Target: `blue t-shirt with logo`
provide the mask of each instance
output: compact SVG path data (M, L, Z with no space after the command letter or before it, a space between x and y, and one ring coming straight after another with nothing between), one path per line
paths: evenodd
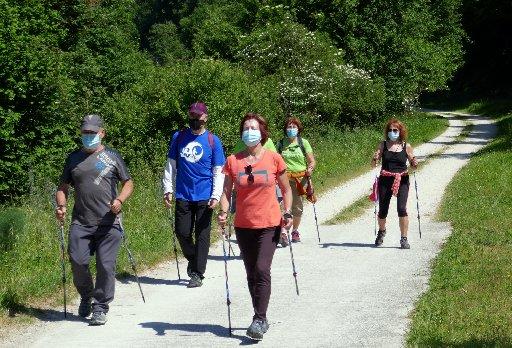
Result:
M171 145L168 153L168 157L176 161L177 172L176 179L176 188L175 197L182 200L193 201L209 200L212 194L213 182L213 177L212 168L215 166L223 166L225 162L225 158L221 141L218 137L207 130L199 135L193 134L189 128L175 133L171 141Z

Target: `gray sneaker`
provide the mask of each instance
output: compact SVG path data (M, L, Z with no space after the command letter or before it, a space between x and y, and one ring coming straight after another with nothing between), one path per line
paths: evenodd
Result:
M267 331L265 330L264 329L264 322L263 320L255 319L247 330L246 335L250 338L254 340L259 341L263 339L263 334ZM268 329L268 326L266 326L266 329Z
M403 249L410 249L410 244L408 242L407 237L401 237L400 242L400 248Z
M201 276L197 273L192 273L191 277L187 285L187 288L191 288L200 287L202 286L202 281Z
M263 333L266 333L268 331L269 327L269 325L267 319L266 319L262 321L261 324L262 329Z
M104 325L107 321L107 318L106 313L102 312L94 312L92 315L89 325L94 326Z
M377 236L375 242L375 246L379 246L383 244L383 241L386 234L386 230L379 230L377 234Z
M92 310L92 299L90 298L81 298L80 303L78 310L78 312L79 316L85 318L89 316L91 314Z

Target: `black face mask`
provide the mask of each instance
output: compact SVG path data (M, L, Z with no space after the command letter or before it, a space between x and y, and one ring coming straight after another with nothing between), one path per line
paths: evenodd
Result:
M201 120L197 119L189 119L189 126L192 130L196 131L200 129L203 124L203 122Z

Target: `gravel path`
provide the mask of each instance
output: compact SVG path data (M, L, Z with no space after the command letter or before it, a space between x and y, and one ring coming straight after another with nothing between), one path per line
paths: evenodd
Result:
M486 144L495 135L496 127L487 118L471 116L463 118L475 125L469 136L457 144L452 143L464 126L464 121L444 113L450 120L450 127L441 136L415 150L418 158L443 150L441 154L427 163L417 174L422 222L423 238L419 240L414 186L411 186L408 210L411 217L410 230L410 250L398 250L400 236L396 214L396 202L392 199L386 239L382 247L373 248L374 232L373 208L353 222L334 226L320 226L322 243L318 246L312 208L307 205L302 227L303 242L293 246L298 273L300 296L295 293L289 249L277 249L272 268L273 291L268 312L270 328L260 346L270 347L283 346L325 347L334 346L402 346L409 321L408 316L420 294L427 289L430 263L451 231L449 224L436 222L433 217L447 185L459 169L466 164L472 154ZM227 314L224 284L224 265L222 255L222 245L211 247L205 282L202 288L186 289L185 283L177 280L175 264L168 262L144 274L141 279L147 303L142 304L136 283L132 281L118 282L115 299L111 307L108 323L102 327L90 327L74 314L69 321L62 321L60 314L31 327L26 332L0 344L4 346L77 346L177 346L224 347L252 344L244 335L251 320L252 312L242 261L237 257L228 262L232 305L231 312L234 331L232 338L227 337ZM369 191L375 172L371 171L323 195L316 204L319 221L325 221ZM182 275L186 273L184 263L180 266ZM70 309L76 314L76 304Z

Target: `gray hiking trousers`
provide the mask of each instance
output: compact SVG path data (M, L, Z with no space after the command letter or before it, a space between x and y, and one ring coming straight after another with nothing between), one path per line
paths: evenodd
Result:
M123 237L123 233L119 225L93 226L84 226L76 224L72 224L70 228L68 251L71 263L73 276L73 282L78 292L82 298L93 298L93 311L108 312L109 304L114 299L115 283L115 275L116 261L120 245ZM90 257L96 254L96 266L97 272L95 286L89 268Z

